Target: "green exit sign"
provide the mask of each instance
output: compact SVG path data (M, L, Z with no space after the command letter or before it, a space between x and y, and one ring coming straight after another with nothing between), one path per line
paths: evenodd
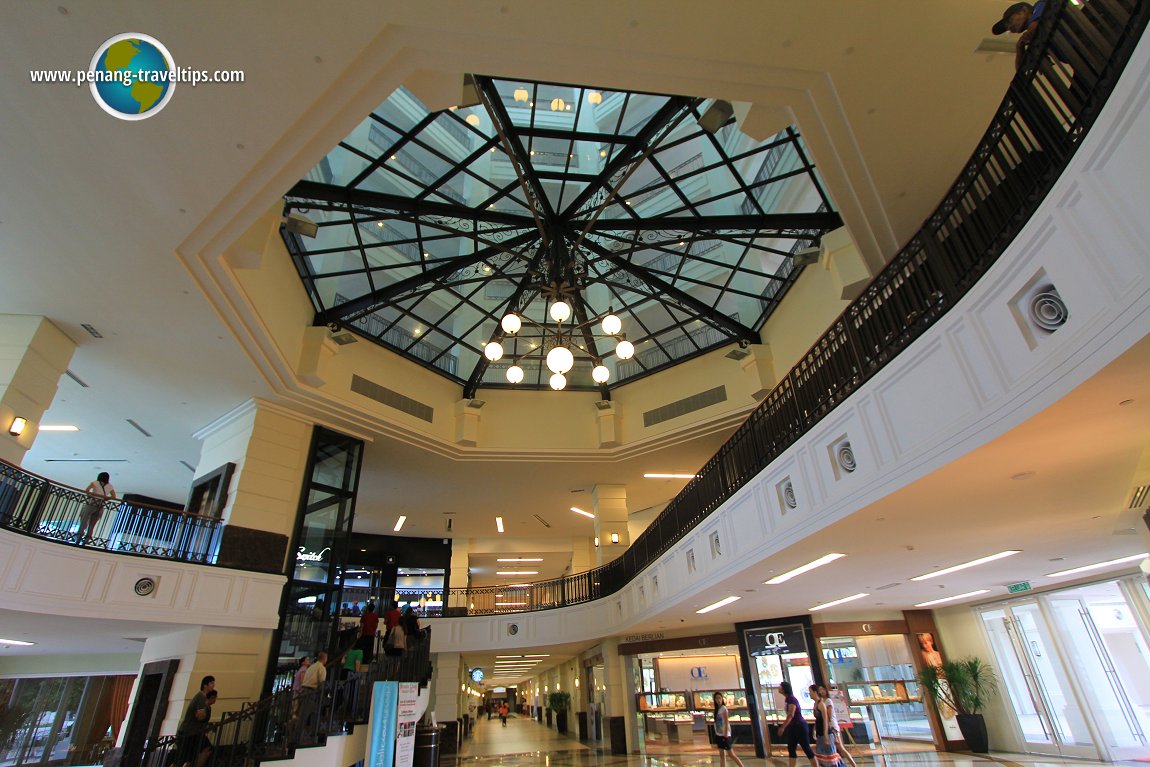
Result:
M1008 593L1016 593L1028 591L1032 589L1031 583L1026 581L1008 585Z

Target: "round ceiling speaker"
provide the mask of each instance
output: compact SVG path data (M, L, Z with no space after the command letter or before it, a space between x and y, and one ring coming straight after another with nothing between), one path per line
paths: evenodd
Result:
M1048 331L1053 332L1066 323L1069 316L1068 308L1059 295L1052 287L1033 295L1030 304L1030 312L1033 322L1041 328Z

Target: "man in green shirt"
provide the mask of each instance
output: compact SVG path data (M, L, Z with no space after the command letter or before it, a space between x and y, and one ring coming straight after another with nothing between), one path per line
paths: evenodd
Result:
M202 678L199 692L194 696L188 705L176 733L179 737L178 756L177 764L186 767L193 767L198 760L203 739L203 732L210 716L210 706L207 699L209 693L215 690L215 677L209 675Z

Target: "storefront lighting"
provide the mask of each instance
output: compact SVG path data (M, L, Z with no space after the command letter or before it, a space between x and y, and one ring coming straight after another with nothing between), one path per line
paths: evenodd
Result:
M1108 567L1115 565L1138 561L1147 558L1150 554L1146 552L1139 554L1106 561L1048 574L1045 577L1061 577Z
M763 583L766 585L777 585L843 557L847 555L840 553L830 553L804 565L777 576Z
M828 602L809 608L811 612L820 610L843 604L870 596L870 593L860 593L829 602Z
M914 581L920 581L948 574L994 561L1020 553L1020 550L1008 550L933 572L910 578Z
M916 604L915 607L926 607L958 600L983 594L988 593L989 589L982 589L957 595Z
M729 596L725 598L696 611L697 614L704 614L720 608L739 600L742 597L736 596Z

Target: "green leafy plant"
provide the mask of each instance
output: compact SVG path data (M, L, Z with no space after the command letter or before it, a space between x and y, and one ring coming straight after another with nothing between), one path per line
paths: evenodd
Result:
M556 712L564 712L570 709L571 695L566 692L557 691L549 693L547 701L547 707Z
M978 714L985 706L987 701L997 693L997 679L993 669L976 656L971 656L944 663L940 666L926 666L920 671L918 679L921 687L940 705L948 706L959 714Z

